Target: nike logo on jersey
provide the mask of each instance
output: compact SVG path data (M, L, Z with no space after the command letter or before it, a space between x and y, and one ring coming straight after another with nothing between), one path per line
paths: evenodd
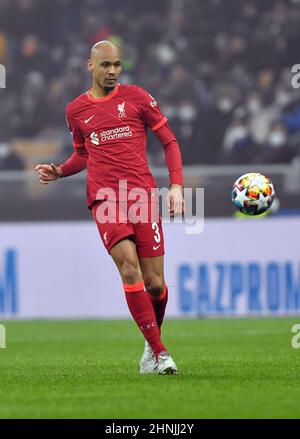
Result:
M153 246L153 249L154 251L158 249L161 245L160 243L158 246Z
M86 124L96 115L93 115L89 118L84 120L84 121Z

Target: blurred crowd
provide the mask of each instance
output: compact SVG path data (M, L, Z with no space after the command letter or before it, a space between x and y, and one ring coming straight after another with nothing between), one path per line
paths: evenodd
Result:
M110 39L121 47L123 55L123 72L120 82L140 84L157 98L180 142L184 164L229 164L270 162L277 163L290 162L300 154L300 90L291 86L291 67L300 62L298 46L300 34L300 0L251 0L244 2L237 0L153 0L146 2L135 0L0 0L0 63L6 66L7 88L0 90L0 119L1 123L0 142L0 169L22 169L22 160L7 147L14 138L37 139L42 137L58 139L62 146L56 158L58 163L71 153L71 144L65 122L65 105L90 87L90 77L85 65L91 45L102 39ZM150 134L149 147L149 161L156 166L164 162L163 151L154 136Z

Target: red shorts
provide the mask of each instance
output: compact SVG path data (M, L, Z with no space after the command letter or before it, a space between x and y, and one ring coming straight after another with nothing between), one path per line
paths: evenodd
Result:
M124 203L110 201L100 201L93 204L92 209L93 216L96 223L103 243L109 253L114 245L125 238L129 238L135 241L138 257L152 257L164 255L164 239L161 218L159 214L159 206L155 203L141 203L138 208L136 202L134 207L132 202L128 202L126 206Z

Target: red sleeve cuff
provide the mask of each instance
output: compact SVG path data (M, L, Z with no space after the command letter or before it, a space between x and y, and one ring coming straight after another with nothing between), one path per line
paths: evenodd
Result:
M174 184L175 184L179 185L183 187L184 183L183 175L182 172L182 168L181 168L177 170L170 170L169 173L170 186Z
M169 171L169 177L170 185L177 184L183 186L184 178L183 180L182 165L182 161L181 156L180 149L174 134L168 125L166 124L158 130L155 133L163 147L164 147L166 163Z
M87 156L81 156L75 151L69 158L66 162L61 165L62 175L62 177L65 177L70 176L82 171L82 170L86 168L87 164Z

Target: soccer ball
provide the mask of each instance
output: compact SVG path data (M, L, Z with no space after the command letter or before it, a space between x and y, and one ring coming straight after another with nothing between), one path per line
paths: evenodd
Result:
M269 209L273 202L275 195L274 186L269 178L259 173L247 173L238 178L234 184L232 190L232 200L235 206L243 213L247 215L259 215Z

